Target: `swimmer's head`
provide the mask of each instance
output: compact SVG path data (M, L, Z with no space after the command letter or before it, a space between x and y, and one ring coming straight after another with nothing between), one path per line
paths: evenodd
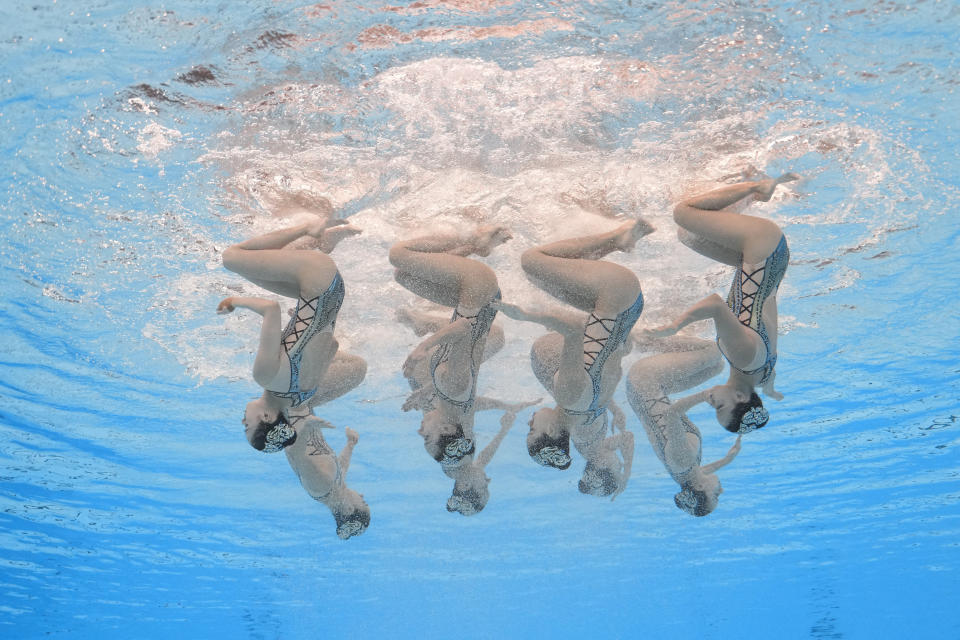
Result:
M267 408L262 398L258 398L247 404L243 421L245 429L245 434L250 445L260 451L270 453L279 451L295 442L297 435L295 430L287 422L282 411L274 410Z
M763 427L768 423L770 417L759 396L754 392L748 400L734 405L729 421L724 426L728 431L739 434L745 434Z
M763 405L762 400L756 392L751 391L749 395L729 384L714 386L707 393L708 403L714 407L718 422L728 431L739 434L745 434L765 426L769 420L769 414Z
M368 527L370 523L370 507L363 499L362 495L350 489L346 489L342 503L333 513L336 523L336 533L339 538L345 540L363 533Z
M425 450L439 463L449 466L454 466L460 463L466 456L474 453L475 447L473 440L465 436L462 424L454 424L447 421L438 419L439 412L429 412L424 418L419 433L423 437Z
M719 480L714 474L704 474L697 479L683 485L683 489L674 496L674 500L677 507L693 516L698 517L706 516L717 507L719 495L722 491Z
M458 512L465 516L471 516L483 510L489 498L489 491L485 482L482 486L470 486L466 488L461 488L455 485L454 490L450 498L448 498L446 506L448 512Z
M611 468L603 467L588 461L581 478L578 484L578 488L581 493L602 497L608 496L614 493L618 486L617 476Z
M545 408L537 411L529 423L530 428L527 438L527 446L530 457L540 465L552 467L563 470L568 469L571 463L570 448L570 433L557 424L557 413L555 409Z

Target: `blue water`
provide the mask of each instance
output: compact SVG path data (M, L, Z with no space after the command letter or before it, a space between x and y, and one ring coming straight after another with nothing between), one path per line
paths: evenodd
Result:
M954 2L702 3L454 1L310 5L288 2L134 4L6 1L0 5L0 283L0 637L300 637L586 637L795 638L958 637L958 426L960 309L954 300L960 269L957 162L960 8ZM423 452L414 414L403 414L400 366L417 339L394 320L393 308L414 300L393 281L385 250L395 239L472 220L511 226L515 239L488 259L509 301L538 296L519 271L519 252L556 234L611 226L572 202L649 219L659 228L635 253L614 258L639 274L648 304L640 323L656 324L729 281L727 272L677 246L669 207L682 195L749 166L806 176L763 210L786 231L794 257L780 293L781 334L777 384L787 397L722 476L725 492L710 517L693 519L672 506L673 484L644 442L635 416L627 424L639 437L631 484L614 504L577 493L578 472L550 473L530 462L523 445L528 409L489 467L491 502L472 519L445 512L450 483ZM325 195L365 232L334 253L349 290L338 327L344 345L370 362L366 383L324 410L339 450L345 425L361 433L350 476L374 511L366 534L342 543L327 510L308 498L281 457L258 454L241 437L241 408L257 391L249 373L258 328L253 318L212 313L222 296L255 290L222 269L217 255L226 245L278 225L269 212L281 193L303 188ZM481 373L481 392L515 401L542 396L526 360L533 329L506 323L507 345ZM732 441L699 409L691 415L704 428L705 460L721 456ZM496 414L478 419L481 444L497 430Z

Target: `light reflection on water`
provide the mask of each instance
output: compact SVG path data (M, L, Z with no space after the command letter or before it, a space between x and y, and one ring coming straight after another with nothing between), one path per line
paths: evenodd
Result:
M516 633L627 635L637 628L663 635L758 636L775 622L790 636L867 637L909 630L950 637L960 623L948 605L956 550L955 502L956 314L943 313L958 235L947 204L956 193L955 125L947 113L957 87L952 39L960 18L951 3L715 6L599 2L559 6L509 2L445 2L389 7L235 3L224 13L193 5L132 8L102 2L79 9L58 2L0 8L0 141L5 152L2 269L5 291L0 420L0 473L4 481L0 623L24 638L49 630L80 636L118 635L136 615L146 636L190 628L196 635L306 636L319 626L339 634L412 628L430 637L468 619L460 635L481 637L507 625ZM574 472L549 474L529 462L519 433L511 433L491 467L491 503L470 520L445 513L449 484L422 451L413 417L398 412L404 389L397 370L416 339L393 320L393 309L411 298L392 281L385 248L424 227L447 228L478 220L511 226L515 239L487 261L498 273L506 299L545 300L519 273L519 251L563 232L606 228L597 211L647 215L659 228L641 252L617 259L640 275L648 305L641 323L656 323L687 303L727 285L724 271L677 248L669 208L680 195L750 165L770 171L796 169L808 178L769 210L790 237L794 260L781 292L781 381L788 397L725 474L720 508L698 521L672 508L672 485L653 456L639 446L630 488L613 505L577 494ZM345 347L370 361L369 380L324 416L361 434L350 477L374 508L370 532L344 545L335 539L329 516L306 498L282 460L254 455L239 436L239 409L255 389L246 375L257 329L249 319L213 316L219 297L250 289L221 270L216 254L229 243L275 224L266 211L282 192L299 187L326 194L365 233L334 254L349 288L340 326ZM526 363L533 331L511 323L506 346L480 377L485 392L512 400L542 395ZM727 449L726 437L707 428L705 460ZM477 421L484 440L497 429L492 417Z

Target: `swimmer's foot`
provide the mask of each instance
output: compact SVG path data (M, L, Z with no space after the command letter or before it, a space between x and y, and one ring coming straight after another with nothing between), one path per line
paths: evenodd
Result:
M303 190L290 194L282 194L273 214L283 217L291 216L300 213L309 213L324 219L333 219L334 209L332 203L325 197Z
M505 243L514 237L506 227L496 225L482 226L475 231L471 240L472 248L472 253L481 256L488 256L494 248Z
M794 181L801 178L797 173L788 172L774 179L769 179L758 182L754 189L754 196L755 200L765 202L770 200L777 186L784 183Z
M656 229L651 224L642 218L638 218L623 224L615 230L615 234L614 242L616 250L627 252L633 249L637 241L641 238L651 233Z
M320 250L325 253L331 253L339 242L346 238L361 234L362 230L342 220L336 220L333 225L329 226L325 230L320 238Z
M313 219L306 223L306 230L305 234L318 240L322 240L325 233L330 229L343 226L349 224L347 220L325 216L316 215Z
M403 306L396 309L395 314L396 320L408 327L419 337L435 332L441 328L444 323L436 318L407 306Z

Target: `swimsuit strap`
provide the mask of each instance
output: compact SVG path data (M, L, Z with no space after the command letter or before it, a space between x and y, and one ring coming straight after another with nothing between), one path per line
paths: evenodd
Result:
M765 383L769 378L775 366L777 357L771 350L771 345L762 316L763 305L768 297L778 288L787 268L790 254L785 236L781 235L780 240L773 252L768 256L762 265L748 273L742 264L735 274L726 303L742 325L751 329L760 336L766 351L766 358L761 366L748 371L735 366L731 362L731 366L748 375L762 374L759 384ZM743 292L743 286L749 282L757 288L751 292ZM729 361L721 348L721 354ZM762 272L759 281L756 276ZM717 341L719 347L719 335Z
M325 498L337 487L342 485L343 481L343 476L341 464L339 458L332 449L319 432L319 427L313 426L307 441L307 446L313 449L306 455L313 456L331 456L335 462L336 472L334 480L329 491L321 496L313 496L315 500L321 501Z
M653 412L653 409L658 406L666 407L668 411L672 404L665 394L655 398L642 400L645 406L646 411L654 428L653 432L657 443L657 447L661 460L665 462L666 456L666 426L664 422L666 411L658 414ZM690 433L696 436L699 443L697 456L698 464L702 457L702 438L699 431L686 416L682 415L679 417L686 433Z
M465 412L470 410L475 400L478 368L476 351L480 348L482 358L482 350L497 312L491 303L503 299L499 289L490 302L485 305L473 316L465 316L455 309L451 318L451 323L463 318L471 321L471 340L470 363L471 387L470 393L467 399L462 401L451 398L442 392L436 382L436 370L440 364L446 362L449 358L451 347L450 343L443 343L437 347L431 360L431 377L434 383L435 394L447 402L456 406Z
M281 335L281 341L288 358L290 366L290 384L287 392L270 391L277 397L289 400L293 406L300 406L314 396L318 389L301 390L299 381L304 348L313 337L328 327L335 327L336 317L343 302L345 290L342 278L337 271L330 285L324 293L309 300L299 296L295 313Z
M599 407L599 398L601 391L601 381L604 365L611 354L623 344L642 312L644 302L642 291L630 307L620 313L614 319L603 319L591 313L585 326L584 333L584 353L585 361L589 358L589 364L585 363L585 369L591 381L593 396L589 409L581 411L566 410L569 414L589 416L590 422L606 411L606 407ZM586 328L598 324L608 331L606 337L595 338L586 334ZM600 345L600 349L595 352L588 347L595 344ZM612 326L608 327L607 322L613 322Z
M584 333L584 368L588 371L604 348L607 341L612 334L616 326L617 318L601 318L591 313L585 326ZM606 332L607 336L595 338L587 335L586 329L597 324ZM590 349L590 347L596 345L596 350ZM589 357L589 363L585 362Z
M742 265L739 271L740 280L736 289L739 294L738 306L740 309L738 316L738 320L745 326L750 327L757 295L761 290L761 286L763 278L763 274L766 270L766 263L748 274ZM753 284L757 288L751 293L745 292L742 286L748 282ZM759 281L755 279L757 274L761 274Z

